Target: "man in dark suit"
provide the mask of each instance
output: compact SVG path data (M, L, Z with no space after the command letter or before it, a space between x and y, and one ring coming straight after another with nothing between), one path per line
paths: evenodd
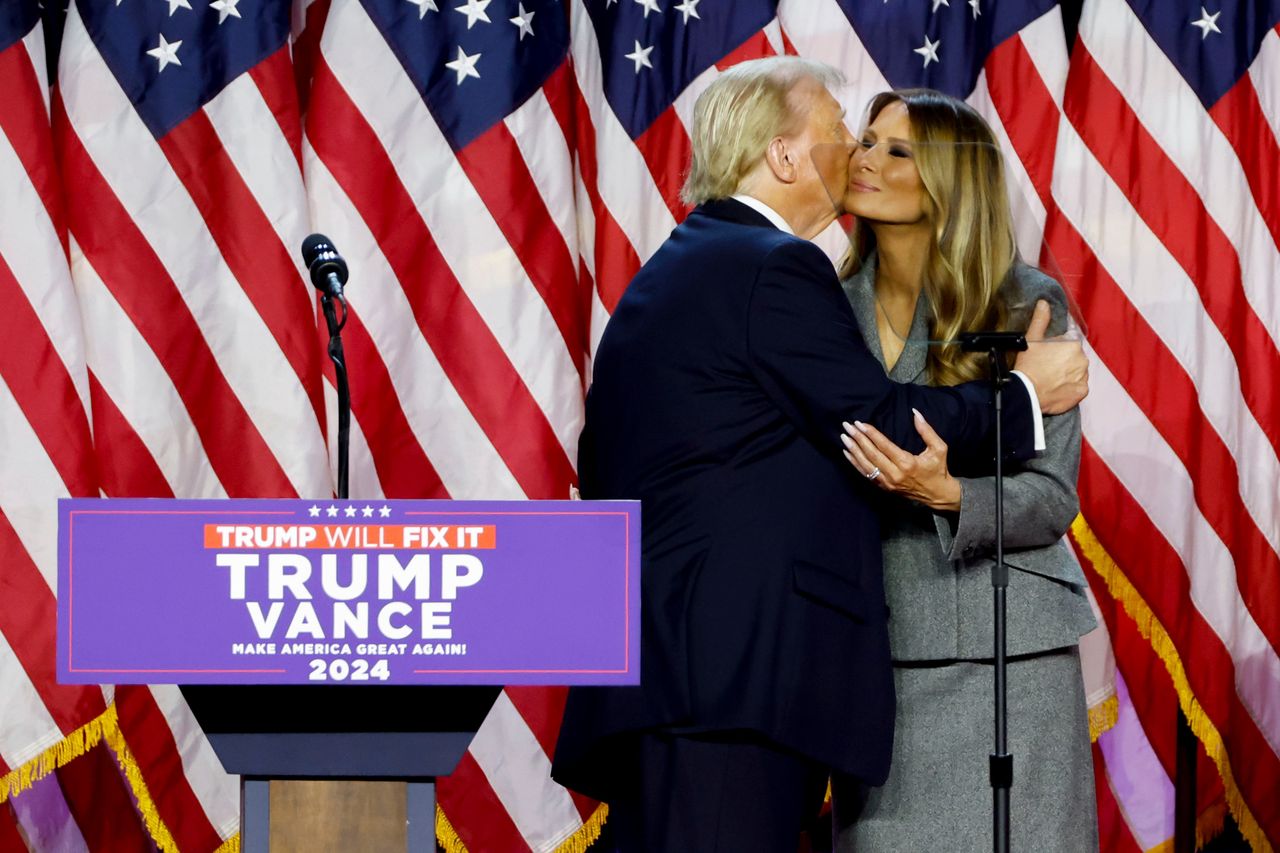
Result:
M911 409L919 409L948 444L952 457L990 458L994 414L985 385L935 389L891 383L864 344L829 259L809 240L836 217L825 186L844 187L848 158L814 158L815 148L851 143L840 107L827 89L839 78L833 69L788 56L737 65L712 84L695 106L692 167L684 197L698 206L638 273L617 307L598 349L579 454L582 495L588 498L642 500L642 684L634 688L576 688L570 692L552 774L565 785L609 802L614 837L626 853L794 851L802 824L819 806L829 767L878 785L888 773L894 704L874 492L841 455L841 422L864 420L913 453L921 449ZM1032 455L1039 409L1063 412L1084 397L1086 364L1079 346L1033 346L1016 364L1023 378L1007 391L1004 426L1013 459Z

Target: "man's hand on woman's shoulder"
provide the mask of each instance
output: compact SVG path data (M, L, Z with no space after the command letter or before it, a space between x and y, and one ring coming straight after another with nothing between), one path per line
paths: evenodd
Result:
M1018 355L1015 368L1032 382L1043 413L1051 415L1065 412L1075 407L1088 393L1088 359L1083 350L1082 342L1065 337L1045 338L1051 317L1050 305L1044 300L1038 300L1026 333L1028 350Z

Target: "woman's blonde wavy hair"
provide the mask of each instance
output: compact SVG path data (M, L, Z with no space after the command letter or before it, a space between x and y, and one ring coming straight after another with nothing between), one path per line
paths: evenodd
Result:
M870 124L886 106L898 101L905 105L911 126L914 160L926 193L925 215L933 227L929 255L924 267L924 288L932 309L929 334L932 340L953 340L964 331L1006 329L1010 311L1001 290L1018 257L1002 159L995 135L981 116L965 102L931 89L904 89L877 94L867 109L866 124ZM985 353L964 353L955 345L930 346L926 369L933 385L952 385L985 377L989 370ZM851 235L851 250L841 264L841 278L855 274L875 249L875 236L867 223L858 220Z

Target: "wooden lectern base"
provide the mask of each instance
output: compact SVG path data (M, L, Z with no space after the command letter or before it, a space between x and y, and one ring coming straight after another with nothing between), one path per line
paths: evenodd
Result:
M348 853L352 851L430 853L434 852L434 787L430 782L282 780L243 779L245 831L243 839L245 853Z
M374 687L272 685L254 686L187 685L181 689L226 771L241 779L241 853L284 853L288 851L341 851L345 853L435 853L435 779L453 772L502 688L498 686L445 687L389 685Z

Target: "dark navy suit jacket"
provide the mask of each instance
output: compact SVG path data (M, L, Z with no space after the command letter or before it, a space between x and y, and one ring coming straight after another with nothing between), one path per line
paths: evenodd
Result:
M986 385L938 389L892 383L866 346L828 258L813 244L775 229L762 215L735 200L720 200L695 209L636 276L617 306L598 349L578 455L582 495L591 499L642 500L642 685L634 688L575 688L570 691L552 773L561 783L600 799L611 800L628 773L627 736L643 729L736 733L782 745L877 785L888 773L894 706L875 491L841 456L841 421L870 422L913 453L921 449L910 408L918 407L957 457L991 458L994 415ZM1005 429L1014 459L1033 453L1030 402L1022 383L1014 381L1006 390Z

